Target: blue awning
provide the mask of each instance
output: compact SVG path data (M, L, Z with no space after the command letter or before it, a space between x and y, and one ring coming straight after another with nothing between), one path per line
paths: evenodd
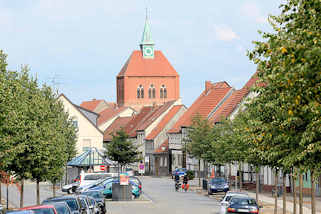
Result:
M68 165L66 166L80 167L84 167L100 165L115 165L116 163L103 155L97 148L91 148L90 150L86 151L80 155L74 158L66 164Z

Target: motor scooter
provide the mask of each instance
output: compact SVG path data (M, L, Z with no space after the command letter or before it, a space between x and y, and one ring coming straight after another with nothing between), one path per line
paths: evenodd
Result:
M178 191L179 191L179 190L181 186L180 182L178 181L180 180L176 180L175 183L175 190Z

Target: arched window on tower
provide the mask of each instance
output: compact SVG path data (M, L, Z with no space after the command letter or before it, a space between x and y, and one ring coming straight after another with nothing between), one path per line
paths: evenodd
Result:
M156 91L154 85L152 84L149 89L148 94L149 94L149 98L151 99L156 97Z
M165 85L162 85L160 89L160 98L167 98L167 90Z
M138 89L137 87L137 98L139 99L140 98L144 98L144 89L142 85L139 85Z

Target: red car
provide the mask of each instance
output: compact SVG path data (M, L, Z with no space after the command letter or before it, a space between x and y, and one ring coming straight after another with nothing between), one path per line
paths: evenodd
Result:
M36 205L38 206L33 206L25 207L18 210L31 210L36 214L58 214L54 206L52 205Z

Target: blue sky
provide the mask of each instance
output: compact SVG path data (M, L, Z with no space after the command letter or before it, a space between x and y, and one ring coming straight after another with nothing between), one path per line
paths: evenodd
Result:
M246 56L246 51L253 49L252 40L262 40L257 30L272 31L266 19L270 13L275 15L280 13L278 7L282 0L228 0L224 1L208 0L197 1L189 0L94 0L0 0L0 47L8 56L9 69L18 70L23 63L30 66L32 74L37 76L40 81L52 84L78 105L84 100L97 99L104 99L108 101L116 101L116 76L133 50L138 49L144 26L146 5L150 8L153 40L156 44L155 48L162 51L180 75L180 90L183 103L188 106L196 99L204 88L204 80L219 81L225 80L234 87L240 89L255 71L256 67Z

